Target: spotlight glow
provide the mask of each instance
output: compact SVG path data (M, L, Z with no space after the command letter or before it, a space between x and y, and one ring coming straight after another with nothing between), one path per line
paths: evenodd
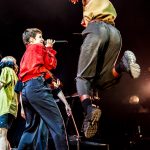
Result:
M129 98L129 102L130 104L134 104L134 105L139 103L140 101L138 96L134 95Z

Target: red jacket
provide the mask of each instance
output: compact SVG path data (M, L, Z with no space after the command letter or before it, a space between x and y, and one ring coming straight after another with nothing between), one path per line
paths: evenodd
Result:
M44 78L47 79L51 77L50 70L55 69L57 64L57 61L55 56L57 52L50 47L46 47L40 44L30 44L26 46L26 50L21 60L20 64L20 68L19 79L23 82L25 82L31 79L39 76L44 75Z

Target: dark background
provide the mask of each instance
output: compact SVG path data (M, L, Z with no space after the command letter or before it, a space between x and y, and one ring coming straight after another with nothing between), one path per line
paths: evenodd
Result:
M81 2L75 5L74 5L67 0L17 0L13 1L7 0L1 0L0 5L0 34L1 32L0 41L0 53L4 56L9 55L13 55L17 60L19 64L21 58L25 50L22 40L22 33L26 28L35 27L39 28L43 31L43 35L45 39L50 38L57 40L67 40L69 43L56 43L54 47L57 50L58 66L55 74L63 81L65 93L70 95L76 92L74 84L74 79L76 75L77 63L82 39L80 34L83 29L80 24L82 17L82 11ZM145 79L148 85L149 74L148 70L149 64L149 53L150 55L149 46L150 22L149 11L150 7L147 0L131 0L133 1L125 0L111 0L117 10L118 16L116 20L116 26L120 31L122 35L123 43L122 52L127 49L131 49L137 56L138 62L140 63L142 70L142 74L139 80L134 81L130 81L130 78L122 81L123 87L123 93L127 94L125 91L129 91L129 89L134 83L136 89L140 86L137 92L141 91L140 94L143 94L142 91L143 83L145 87ZM122 95L121 90L118 93ZM127 86L126 90L124 88ZM133 89L129 92L133 91Z
M76 77L77 63L80 50L80 46L82 42L81 33L83 29L80 24L82 17L82 10L81 1L75 5L69 3L69 0L0 0L0 52L2 56L11 55L17 59L19 65L20 60L25 50L22 40L22 34L26 28L37 27L43 31L43 36L45 39L50 38L57 40L66 40L69 42L63 43L56 43L53 47L57 50L58 66L55 72L55 75L60 78L64 85L63 90L66 96L76 93L75 82L74 78ZM139 79L133 80L127 75L123 73L123 77L118 85L106 91L101 92L101 97L100 104L103 110L105 121L100 124L105 127L108 132L104 132L106 136L113 137L119 137L126 134L128 126L125 122L130 123L128 115L130 112L135 110L134 105L133 107L128 103L130 96L135 95L139 97L141 103L144 108L149 109L150 103L150 61L149 63L150 52L149 48L150 40L149 36L150 34L150 7L148 0L111 0L115 7L118 14L116 21L116 26L121 32L123 41L122 54L126 49L130 49L136 54L138 62L141 66L141 75ZM146 116L144 120L144 133L149 133L149 128L145 127L149 125L149 120ZM145 114L149 114L149 110L148 112Z

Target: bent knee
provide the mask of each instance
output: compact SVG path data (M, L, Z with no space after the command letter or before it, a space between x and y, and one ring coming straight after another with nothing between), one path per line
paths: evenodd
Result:
M8 129L4 128L0 128L0 138L3 137L7 136L7 133Z

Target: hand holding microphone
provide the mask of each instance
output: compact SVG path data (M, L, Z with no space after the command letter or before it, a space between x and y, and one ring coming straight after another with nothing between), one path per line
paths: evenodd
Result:
M55 42L55 40L51 39L46 39L48 40L44 41L45 45L45 47L53 47L53 46Z

